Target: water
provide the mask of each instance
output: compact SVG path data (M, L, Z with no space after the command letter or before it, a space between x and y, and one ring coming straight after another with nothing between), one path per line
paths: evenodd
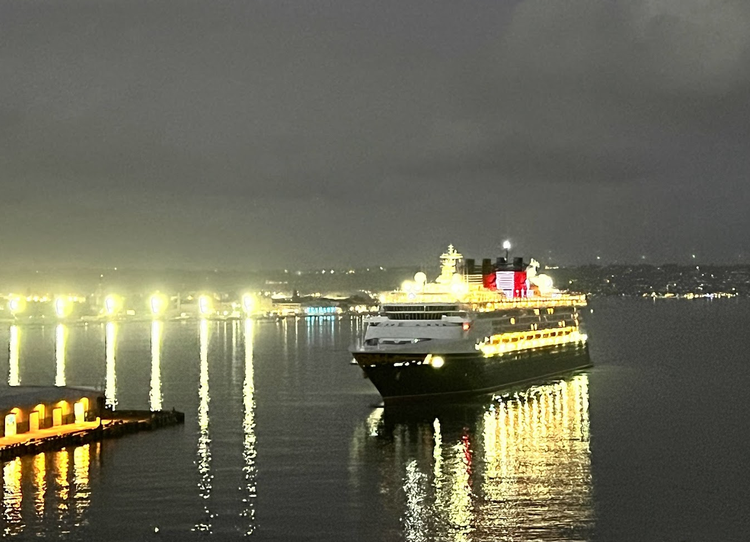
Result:
M587 320L593 370L476 403L436 409L383 410L374 389L349 362L348 347L361 324L356 320L301 320L282 323L232 322L137 323L59 327L3 327L0 343L8 345L8 356L0 356L0 371L13 383L97 386L117 408L175 408L186 413L186 425L2 463L2 528L5 535L25 539L44 537L78 540L183 540L197 538L277 540L450 541L509 540L750 540L750 519L744 510L750 499L748 404L750 301L692 302L609 299L593 301Z

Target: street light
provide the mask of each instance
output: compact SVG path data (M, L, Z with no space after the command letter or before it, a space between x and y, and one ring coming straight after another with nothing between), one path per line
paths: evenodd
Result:
M205 317L209 315L212 309L212 305L210 296L205 295L201 295L199 298L199 311L201 316Z
M54 302L55 312L58 318L65 318L69 314L71 307L69 301L62 297L57 297Z
M255 308L255 297L251 294L247 293L242 296L242 305L244 311L248 317L252 314Z
M10 298L8 305L9 309L14 316L19 313L23 312L26 306L26 301L23 297L18 296Z
M106 297L104 303L105 313L110 316L116 315L114 314L119 311L122 305L122 299L118 296L111 294Z
M165 295L158 293L156 293L151 296L150 301L150 306L152 315L155 319L162 315L165 311L168 303Z

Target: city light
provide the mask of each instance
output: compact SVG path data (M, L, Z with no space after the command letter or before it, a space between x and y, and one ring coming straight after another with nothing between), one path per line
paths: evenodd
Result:
M242 306L244 311L246 315L252 314L255 308L255 296L251 294L247 293L242 296Z
M11 313L16 314L20 313L24 311L26 307L26 300L22 297L18 296L14 296L9 299L8 307Z
M202 316L208 316L212 311L212 303L211 298L207 295L200 295L199 300L198 307L199 305L199 311Z
M55 312L58 318L65 318L69 314L72 307L69 301L65 298L61 297L57 297L54 302Z
M152 315L155 317L161 316L165 311L167 307L168 302L167 298L164 294L158 293L154 293L150 298L149 304Z
M107 315L111 316L117 313L122 307L122 298L113 294L109 294L105 299L104 307Z

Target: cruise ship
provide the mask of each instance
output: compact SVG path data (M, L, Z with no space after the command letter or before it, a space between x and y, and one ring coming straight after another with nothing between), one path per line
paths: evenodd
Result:
M526 263L520 258L509 258L507 247L505 257L483 259L480 266L472 259L465 259L452 245L440 256L441 266L440 275L430 283L422 271L403 284L400 290L381 296L379 314L365 318L363 335L352 349L353 358L380 393L386 404L417 400L456 399L489 393L518 384L533 382L591 366L586 336L581 327L581 310L586 304L586 296L566 294L554 288L550 276L539 273L539 263L532 259Z

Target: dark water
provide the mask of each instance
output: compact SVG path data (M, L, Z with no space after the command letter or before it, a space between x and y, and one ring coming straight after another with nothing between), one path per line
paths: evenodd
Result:
M594 369L566 378L479 402L445 408L384 411L373 388L349 362L348 347L360 324L355 320L301 320L282 323L202 322L0 329L0 344L11 345L0 359L0 370L12 383L98 386L118 408L175 408L186 413L186 425L8 462L2 465L2 528L7 537L100 540L180 540L212 536L217 539L410 541L547 540L750 540L750 430L748 396L750 385L750 301L696 301L593 300L587 323Z

